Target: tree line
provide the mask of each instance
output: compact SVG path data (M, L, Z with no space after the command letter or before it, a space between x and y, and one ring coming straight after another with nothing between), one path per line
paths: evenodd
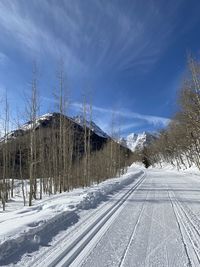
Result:
M89 186L96 181L98 183L104 180L112 177L119 176L125 172L130 163L130 151L122 147L112 138L104 139L102 146L94 142L93 137L93 133L90 126L92 117L92 103L88 104L84 97L83 106L83 127L80 127L67 117L66 118L67 103L65 95L64 76L64 69L62 64L58 76L58 87L56 96L58 105L58 112L51 117L51 123L44 127L38 127L38 118L39 108L37 70L33 67L33 75L29 97L27 98L26 111L28 121L26 134L23 134L20 129L21 125L18 121L17 137L9 138L10 130L9 105L7 95L3 102L5 108L1 115L1 129L3 129L3 137L0 143L0 198L3 210L6 210L6 203L10 198L14 197L14 189L16 180L20 182L24 205L32 205L34 199L42 199L43 194L56 194L71 190L77 187L84 187Z
M171 164L175 166L179 169L183 167L187 168L194 165L200 170L200 63L192 57L189 57L188 64L188 72L185 80L180 90L178 98L179 109L173 117L167 128L159 132L158 137L155 142L148 147L144 149L140 155L137 155L137 159L140 158L147 159L149 164L152 164L166 162Z

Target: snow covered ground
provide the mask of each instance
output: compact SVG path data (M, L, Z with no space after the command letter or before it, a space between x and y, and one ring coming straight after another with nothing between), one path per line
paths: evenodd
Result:
M70 226L79 222L80 218L84 217L86 213L90 213L101 204L105 202L115 193L138 178L141 174L141 170L134 168L130 168L125 176L118 178L110 179L99 184L95 184L89 188L79 188L72 191L56 195L47 196L42 200L34 201L33 207L23 207L23 202L21 190L21 185L17 183L15 190L15 197L6 206L6 212L0 211L0 266L10 264L19 260L24 253L28 253L36 251L42 246L48 246L49 242L56 238L57 234L62 231L66 231Z
M82 266L86 267L121 266L175 266L179 267L188 266L200 266L200 177L197 170L192 169L179 172L166 165L162 168L150 168L146 170L138 165L133 165L122 178L111 179L91 188L79 189L36 202L33 207L20 208L6 213L0 213L0 266Z

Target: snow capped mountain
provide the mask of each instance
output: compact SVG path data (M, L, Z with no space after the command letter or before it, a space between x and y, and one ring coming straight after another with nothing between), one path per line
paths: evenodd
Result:
M53 113L48 113L38 117L34 123L33 125L33 121L29 121L24 124L17 129L11 131L5 136L1 138L0 137L0 142L11 139L14 139L19 136L22 136L32 129L33 126L36 129L41 127L45 127L50 124L52 120L59 122L59 120L60 114L55 112ZM85 123L86 123L86 127L91 129L91 131L100 137L105 139L110 138L103 130L92 121L90 122L86 120L86 122L83 117L84 116L77 116L72 118L64 115L65 119L74 123L80 127L83 128Z
M99 136L105 138L109 138L109 136L98 126L92 121L90 122L86 120L85 120L83 116L80 115L78 116L73 117L73 120L77 123L83 127L86 123L86 127L90 128L91 130L92 131L98 135Z
M122 146L127 148L127 141L124 137L120 137L117 141L121 146L122 144Z
M33 121L29 121L24 124L19 128L10 132L5 136L7 137L1 137L0 142L6 141L10 139L14 139L20 136L24 135L34 127L37 129L40 128L45 128L53 122L51 121L57 121L59 124L59 120L60 114L55 112L53 113L48 113L41 116L37 118L33 125ZM114 141L116 141L117 142L124 147L129 149L132 151L141 150L146 146L156 139L156 136L152 134L147 132L143 132L138 134L134 133L129 134L126 138L122 137L119 139ZM110 139L109 135L107 134L98 126L93 121L89 122L89 121L84 119L83 116L76 116L72 118L68 117L69 116L64 116L66 120L70 121L79 127L80 131L83 131L84 124L86 123L86 127L91 129L91 130L94 134L100 138Z
M150 143L156 139L155 135L152 134L147 132L142 132L144 133L135 134L137 133L132 133L127 136L125 140L125 138L121 138L119 141L120 144L127 147L128 148L133 151L140 150L141 150L146 146L150 144Z
M34 124L34 125L36 128L43 122L41 121L50 120L50 118L55 114L53 113L48 113L46 114L45 114L37 118ZM33 122L32 121L28 121L30 122L26 122L25 125L24 123L20 129L26 131L26 130L30 130L33 126Z
M0 143L1 142L5 141L5 139L7 140L15 138L19 136L21 136L27 132L27 131L31 130L33 126L33 122L32 121L28 121L17 129L11 131L5 136L0 139ZM41 122L49 121L54 115L54 113L47 113L37 118L34 124L34 127L37 128L43 123Z

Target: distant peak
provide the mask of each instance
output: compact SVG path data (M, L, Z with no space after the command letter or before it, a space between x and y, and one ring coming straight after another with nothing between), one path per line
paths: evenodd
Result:
M138 150L142 150L145 146L149 145L154 139L155 141L156 135L150 133L146 131L144 131L140 133L130 133L127 137L126 139L120 140L119 141L119 142L123 142L123 144L127 144L126 145L130 150L134 151Z

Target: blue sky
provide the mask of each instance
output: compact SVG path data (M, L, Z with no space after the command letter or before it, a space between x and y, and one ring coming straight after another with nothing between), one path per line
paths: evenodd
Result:
M55 103L53 95L58 83L56 75L61 57L65 67L65 87L69 93L70 103L70 115L80 113L83 94L91 95L93 107L93 120L109 133L112 119L114 116L114 123L120 129L122 136L132 132L153 131L166 126L177 107L176 102L176 97L186 70L187 60L187 54L191 52L198 57L200 49L200 0L178 0L174 1L156 0L83 0L31 0L0 0L0 89L1 95L7 89L13 115L22 114L24 107L24 94L30 92L30 86L32 71L32 63L36 60L38 67L38 75L41 104L41 113L55 111Z

